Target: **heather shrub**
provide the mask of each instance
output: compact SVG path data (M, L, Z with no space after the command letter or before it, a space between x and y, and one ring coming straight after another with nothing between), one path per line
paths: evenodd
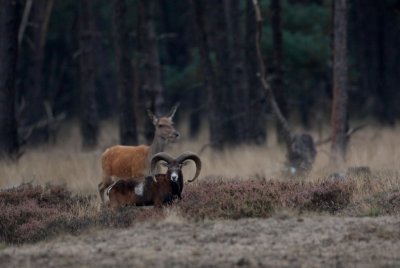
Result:
M199 219L206 218L228 218L235 219L243 217L266 217L272 215L273 209L272 198L266 195L266 190L261 181L254 181L246 183L239 181L235 181L225 182L219 179L217 180L209 180L201 182L195 185L189 184L185 187L181 201L178 206L184 217Z
M399 189L388 192L386 192L378 194L376 200L377 206L382 209L383 213L386 215L400 215L400 189Z
M164 214L163 215L163 210L155 209L151 207L144 208L140 208L133 206L128 206L119 209L115 211L109 209L105 209L100 212L96 217L97 225L103 227L122 228L126 228L132 226L136 223L148 220L155 220L163 218Z
M117 211L114 211L106 209L102 210L98 216L98 220L99 224L105 227L120 228L125 228L131 226L135 217L134 218L134 214L135 208L131 207L125 207Z
M327 212L334 213L346 207L350 203L353 192L353 183L350 181L345 182L341 181L324 181L314 184L310 183L303 185L304 188L300 191L294 194L293 202L292 206L301 210L306 210L311 211L322 212L326 211Z
M391 191L380 192L357 201L352 204L346 208L343 212L344 215L355 216L374 216L395 215L400 216L400 189L395 189Z
M117 211L106 209L99 211L92 204L98 202L94 196L82 196L74 195L67 189L63 186L57 186L48 184L44 187L27 183L14 188L0 191L0 242L15 244L38 241L52 237L61 233L77 234L90 227L101 227L124 228L134 225L137 222L153 219L161 219L164 215L161 210L147 209L139 209L135 207L124 207Z
M208 218L229 218L234 219L246 217L270 217L277 209L287 208L302 211L306 210L310 211L335 213L348 205L351 199L353 188L351 182L325 181L315 183L291 180L285 181L263 180L247 180L225 181L221 179L208 179L193 185L189 184L185 187L183 195L183 200L178 206L181 210L184 217L199 219Z
M226 180L211 177L195 183L186 185L183 192L182 200L172 205L181 216L189 220L214 219L235 219L247 217L270 217L280 210L321 212L336 213L348 210L355 190L354 180L337 181L333 180L323 180L315 182L309 182L298 180L267 180L262 178L245 180ZM42 240L61 233L78 234L89 227L108 228L124 228L132 226L139 222L153 220L159 220L165 217L165 210L151 208L125 207L115 211L108 209L99 210L93 205L99 202L94 196L82 196L74 195L63 186L46 185L45 187L29 184L24 184L11 189L0 191L0 242L17 244ZM371 213L380 213L385 210L389 213L394 213L400 209L400 198L399 191L395 191L388 195L384 195L371 201ZM356 207L356 211L362 211Z
M27 183L11 189L0 191L0 241L10 243L34 242L44 239L60 232L66 231L72 233L89 225L92 220L83 216L73 218L72 209L77 206L83 206L91 200L91 197L84 197L74 196L62 186L54 186L49 184L44 187Z

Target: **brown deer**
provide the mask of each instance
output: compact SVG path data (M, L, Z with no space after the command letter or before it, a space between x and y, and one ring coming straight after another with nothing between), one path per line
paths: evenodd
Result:
M158 117L149 110L147 112L155 128L155 132L153 141L151 145L125 146L117 145L106 149L101 158L102 170L102 182L99 183L98 187L100 196L103 203L104 203L104 191L108 186L112 184L115 178L129 178L142 177L150 173L150 169L149 164L152 156L157 153L164 151L165 147L168 143L176 140L179 136L179 132L174 127L172 121L178 107L177 103L166 116Z

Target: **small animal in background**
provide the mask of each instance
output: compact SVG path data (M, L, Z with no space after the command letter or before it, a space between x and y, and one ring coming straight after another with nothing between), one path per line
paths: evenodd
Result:
M116 145L106 149L101 158L102 172L102 182L99 183L98 187L101 200L104 204L104 192L106 188L112 184L115 178L127 178L142 177L150 174L149 171L149 165L152 155L164 151L165 147L168 143L176 140L180 135L173 125L173 118L179 105L177 103L166 116L157 117L148 109L148 114L155 128L155 133L153 141L151 145L127 146Z
M158 162L162 161L162 163L167 169L166 174L157 174L153 176L149 176L137 178L120 179L109 186L106 191L106 196L109 206L114 209L124 206L129 205L144 206L153 205L158 208L167 203L171 203L176 198L181 199L181 195L183 187L184 178L182 172L182 168L190 162L188 161L193 161L196 166L196 172L193 179L187 181L192 182L199 176L201 169L201 161L198 155L190 152L186 152L175 158L165 152L161 152L153 156L150 162L151 168L151 173L155 172Z

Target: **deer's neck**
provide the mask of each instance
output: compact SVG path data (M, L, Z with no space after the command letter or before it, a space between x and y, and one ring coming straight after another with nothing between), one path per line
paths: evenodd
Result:
M155 154L161 152L163 152L167 143L167 140L157 137L155 137L152 144L150 145L149 154L149 160Z

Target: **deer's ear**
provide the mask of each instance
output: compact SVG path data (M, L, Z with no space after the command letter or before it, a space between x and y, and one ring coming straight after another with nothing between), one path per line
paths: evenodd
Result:
M156 125L158 121L158 118L154 115L150 109L147 109L147 113L149 117L152 121L153 125Z
M171 109L171 111L165 116L167 117L172 121L173 118L180 104L179 102L175 104Z

